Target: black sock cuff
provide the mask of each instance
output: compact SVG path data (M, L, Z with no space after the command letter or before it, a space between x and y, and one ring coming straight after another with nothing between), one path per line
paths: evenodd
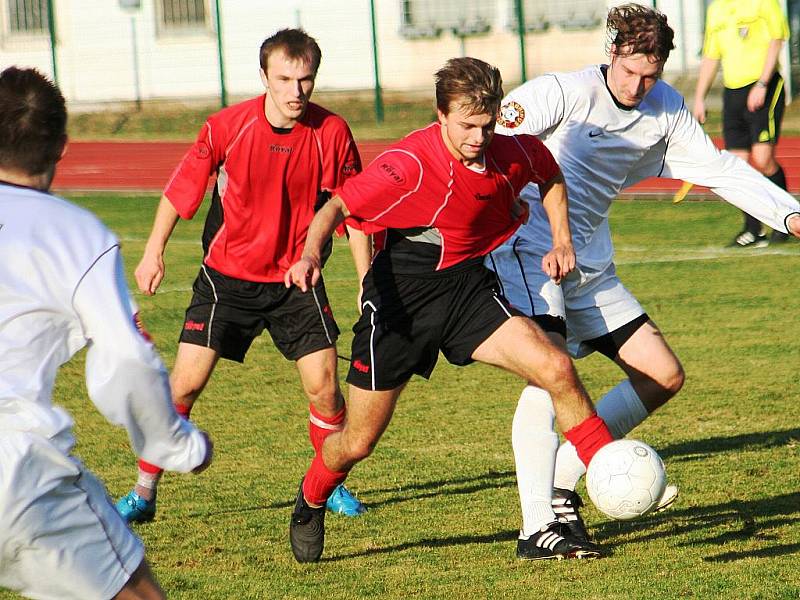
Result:
M783 169L780 165L778 169L775 173L767 177L772 183L785 190L787 190L787 186L785 174Z

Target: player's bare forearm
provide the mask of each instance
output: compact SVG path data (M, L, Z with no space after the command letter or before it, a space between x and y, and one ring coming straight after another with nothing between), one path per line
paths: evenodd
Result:
M349 244L359 282L361 281L368 270L370 266L372 257L372 243L371 236L366 235L360 230L356 228L347 226L348 234Z
M554 246L572 246L572 238L569 225L567 188L562 175L560 173L549 182L539 185L543 205L549 221Z
M701 62L695 92L695 96L694 107L692 112L694 116L700 123L704 123L706 118L705 103L705 99L716 75L719 65L719 60L704 57Z
M576 260L569 223L567 190L563 177L560 173L548 183L540 185L540 191L544 208L549 220L553 242L553 249L543 257L542 267L546 274L558 283L575 268Z
M180 217L178 213L166 195L162 195L156 213L151 231L145 249L145 253L154 252L163 253L169 239Z
M179 215L167 197L162 195L156 214L151 232L145 247L144 253L134 272L135 280L140 291L146 295L154 295L165 275L163 256L166 245L176 224L179 219Z
M321 260L322 249L338 226L342 223L348 214L346 207L339 196L335 196L323 205L323 206L315 215L309 227L303 253L303 257L318 262Z
M701 62L695 92L695 97L698 99L705 99L716 75L719 65L719 60L706 57L704 57Z
M765 83L769 82L777 66L779 55L783 45L783 40L779 39L774 39L770 41L761 76L759 80Z
M359 314L361 313L361 304L363 291L362 286L363 279L370 267L372 256L372 241L371 236L366 235L360 230L352 227L348 227L348 237L350 248L357 274L358 290L356 301Z
M750 89L747 100L747 108L751 113L761 109L766 104L767 90L768 84L772 77L777 65L778 55L783 44L782 40L772 40L769 46L762 71L758 81Z
M321 258L322 248L332 235L338 225L343 222L349 212L340 197L334 196L316 213L309 227L303 252L301 259L289 268L285 274L284 281L287 288L295 285L305 292L315 285L319 279L321 272Z

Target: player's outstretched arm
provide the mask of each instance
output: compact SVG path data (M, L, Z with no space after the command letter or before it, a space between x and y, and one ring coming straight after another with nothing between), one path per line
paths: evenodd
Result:
M317 212L310 224L303 253L301 259L287 270L284 279L285 286L288 288L296 284L304 293L315 285L319 279L321 272L321 259L322 249L332 235L338 225L350 214L340 196L334 196Z
M211 461L212 448L209 438L188 421L179 417L172 404L167 373L153 346L137 328L133 307L125 279L118 247L113 246L97 259L81 279L73 294L73 308L80 321L84 338L89 342L86 360L86 385L91 400L109 421L126 428L134 452L149 462L165 469L183 472L200 471Z
M546 274L558 283L575 268L576 258L569 224L567 190L563 177L560 173L548 182L539 186L544 209L548 216L550 224L554 248L543 257L542 267Z
M165 194L159 203L151 232L147 242L143 256L136 268L134 274L138 288L144 295L154 295L165 275L165 269L163 257L167 243L179 219L179 214Z

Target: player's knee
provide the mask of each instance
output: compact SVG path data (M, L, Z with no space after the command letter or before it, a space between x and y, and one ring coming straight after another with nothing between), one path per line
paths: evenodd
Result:
M206 381L184 376L172 376L170 382L171 390L174 403L186 406L192 406L194 402L200 395L205 387Z
M762 174L767 176L777 171L778 165L773 156L769 156L761 157L751 156L751 163L754 168Z
M653 374L647 374L631 375L631 382L642 400L645 401L651 411L661 406L678 393L684 385L685 379L685 373L680 363L676 361L668 366Z
M154 578L147 563L143 560L139 567L135 570L126 584L113 598L115 600L165 600L166 596Z
M554 351L550 356L544 369L538 374L537 379L541 382L539 386L550 392L564 385L569 385L576 377L573 363L569 355L562 351Z
M667 394L667 398L670 398L677 394L682 388L685 382L685 371L680 363L676 363L670 371L666 375L666 376L662 382L662 386Z
M367 435L363 435L353 436L348 436L346 446L349 460L355 462L363 460L371 454L377 444L378 439Z
M328 416L332 416L340 411L344 405L344 400L340 390L336 382L325 382L315 386L307 387L305 391L309 401L321 414Z

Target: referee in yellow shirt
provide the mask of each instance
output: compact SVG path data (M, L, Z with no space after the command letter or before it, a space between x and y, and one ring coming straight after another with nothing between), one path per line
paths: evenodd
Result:
M786 181L783 169L775 160L775 145L778 140L785 102L783 79L778 72L778 58L782 45L789 37L788 23L777 0L714 0L707 9L704 49L696 89L693 113L701 124L706 118L705 98L714 79L721 60L724 86L723 105L723 135L726 149L751 164L775 184L786 190ZM732 247L762 247L768 244L760 222L745 213L744 229L733 239ZM787 239L786 234L773 231L770 243L782 242Z

